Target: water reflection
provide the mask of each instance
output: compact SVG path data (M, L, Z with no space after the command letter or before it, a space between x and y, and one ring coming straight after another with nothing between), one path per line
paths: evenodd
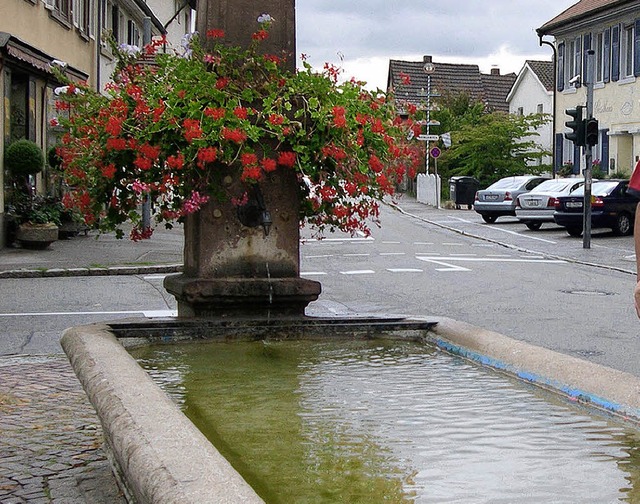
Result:
M203 343L141 349L134 353L191 418L267 502L297 503L314 502L409 502L432 503L459 502L580 503L637 502L639 476L638 431L530 386L418 343L374 342L293 342Z

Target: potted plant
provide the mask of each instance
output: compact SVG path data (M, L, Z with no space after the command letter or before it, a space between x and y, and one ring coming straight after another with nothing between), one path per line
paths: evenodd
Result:
M61 206L60 202L35 194L34 183L32 177L44 168L44 155L42 150L35 142L25 139L21 139L10 144L5 151L4 162L5 168L10 174L12 186L11 202L7 210L9 222L9 233L8 242L18 241L23 247L40 249L48 247L53 241L57 240Z

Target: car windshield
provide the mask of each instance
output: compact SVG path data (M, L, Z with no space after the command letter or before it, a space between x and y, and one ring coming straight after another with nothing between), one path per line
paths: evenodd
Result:
M606 182L601 182L593 183L592 188L592 195L597 196L604 196L608 195L618 186L618 182ZM584 185L571 192L571 196L584 196Z
M540 192L561 192L571 184L575 181L551 180L547 180L536 187L533 191L537 193Z
M526 180L526 179L514 177L502 179L487 187L488 190L503 189L514 189L520 187Z

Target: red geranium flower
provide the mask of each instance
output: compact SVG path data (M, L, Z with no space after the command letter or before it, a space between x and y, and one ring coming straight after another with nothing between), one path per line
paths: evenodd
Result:
M294 167L296 160L296 153L289 151L284 151L284 152L279 153L277 164L287 167Z

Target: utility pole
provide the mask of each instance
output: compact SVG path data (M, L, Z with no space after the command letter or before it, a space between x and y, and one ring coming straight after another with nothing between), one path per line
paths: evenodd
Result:
M142 229L146 231L150 229L151 225L151 203L149 194L147 194L142 204ZM143 47L151 43L152 34L151 29L151 20L148 16L143 19L143 30L142 39Z
M583 128L585 136L584 153L585 151L585 167L584 174L585 182L584 186L583 219L583 249L589 249L591 242L591 201L592 179L592 148L593 144L587 141L586 125L589 125L593 119L593 100L594 78L594 68L593 61L595 52L591 49L587 51L586 66L586 86L587 90L586 111L585 127Z

